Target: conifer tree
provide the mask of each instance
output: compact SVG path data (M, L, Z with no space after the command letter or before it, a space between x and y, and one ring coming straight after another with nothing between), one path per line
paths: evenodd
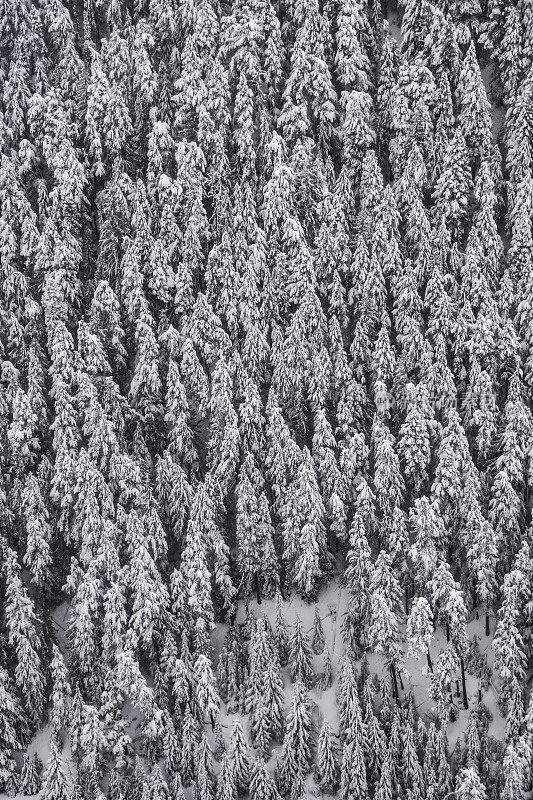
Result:
M56 743L52 737L50 744L50 755L43 776L42 790L41 795L46 800L70 800L73 796L73 788L61 755Z
M198 726L196 720L187 706L184 716L182 726L182 736L179 757L179 773L185 787L190 786L196 773L196 750L198 742Z
M353 664L346 650L339 674L339 680L337 690L338 695L337 700L342 733L347 737L361 734L362 730L362 717L356 680L356 676Z
M279 661L274 653L269 662L264 678L263 694L264 706L264 713L268 723L269 741L271 737L278 738L282 732L284 724L284 696L283 681Z
M339 76L344 86L348 88L367 91L371 84L371 66L365 44L369 31L369 26L364 7L360 3L344 0L340 5L336 22L337 37L336 65Z
M371 703L368 699L365 712L364 729L365 733L364 742L364 746L365 762L367 766L367 773L376 785L379 781L379 777L384 764L386 753L386 742L384 733L377 718L371 708ZM364 688L366 689L368 685L368 681Z
M30 475L26 478L23 496L23 506L27 537L26 550L24 556L24 563L30 571L34 584L44 589L49 586L51 577L50 568L52 559L50 549L51 545L52 533L49 521L49 513L44 503L39 485L34 475Z
M399 643L398 616L399 598L400 594L399 585L390 567L390 557L382 551L375 565L371 588L371 619L369 631L369 638L378 652L382 652L386 657L391 673L395 696L398 697L397 670L400 662L401 654Z
M423 773L416 750L416 746L413 727L408 721L403 731L403 743L401 763L402 781L405 789L415 797L420 797L424 789Z
M343 625L343 632L356 642L360 641L368 621L370 610L370 584L372 568L370 549L365 530L364 517L356 511L350 531L350 548L347 555L347 564L345 572L345 579L350 591L350 604Z
M392 800L393 796L393 787L391 777L390 755L387 755L383 765L376 793L377 800Z
M214 743L213 754L216 760L220 762L222 758L226 751L226 745L221 724L219 719L217 719L214 729Z
M287 718L285 733L280 761L278 765L278 783L283 794L288 794L294 782L300 774L305 775L309 771L311 760L311 721L309 703L302 684L298 680L294 685L294 692Z
M52 706L51 719L51 723L55 733L59 738L62 728L68 727L71 696L71 690L68 680L68 676L64 661L58 647L54 644L53 649L53 658L50 665L53 683L51 698Z
M464 138L460 130L455 133L446 150L441 172L433 192L436 213L442 215L446 224L450 227L453 236L458 238L462 235L468 208L468 200L472 185L472 180Z
M489 105L476 56L473 42L471 42L462 65L458 82L458 95L460 99L460 111L458 120L467 143L475 159L475 163L479 163L486 154L490 145L491 135L491 123L489 111Z
M319 607L315 605L315 610L313 627L312 646L313 652L316 654L320 654L324 651L325 641Z
M216 800L236 800L237 796L232 766L228 755L226 752L222 759L221 769L217 778L216 795Z
M415 655L417 658L422 651L426 654L429 670L433 670L432 662L430 652L430 647L433 636L433 620L430 606L426 598L422 597L413 599L409 616L407 622L406 635L408 642L408 655Z
M303 624L299 616L296 616L294 628L289 644L290 649L289 654L289 661L292 680L296 682L300 682L307 686L311 685L314 679L314 671L312 663L312 654L309 642L309 638L303 627Z
M326 555L325 518L325 511L309 452L305 449L290 495L290 512L284 527L284 560L292 565L293 583L304 596L312 595L322 574Z
M424 385L415 388L412 384L405 388L409 404L405 421L400 429L400 437L398 443L399 453L404 462L406 474L412 482L415 494L419 492L421 486L427 475L431 451L430 446L431 418L428 419L429 404Z
M456 793L459 798L472 798L472 800L484 800L487 796L486 790L474 766L461 771L458 777Z
M25 754L19 780L19 791L25 795L35 795L39 793L41 785L40 766L37 755L32 756Z
M216 687L214 674L208 659L204 654L200 654L197 659L194 667L196 688L196 696L201 715L210 719L213 729L219 712L220 704L220 699Z
M240 791L245 791L249 788L251 765L251 759L248 747L240 721L236 720L234 724L231 736L231 761L234 779L236 788Z
M38 720L44 704L44 693L45 679L43 673L40 652L40 645L37 629L37 620L33 604L28 593L22 583L16 561L13 554L8 564L7 576L5 616L8 633L8 641L14 652L16 660L15 673L15 682L23 698L28 713L31 718Z
M322 726L318 740L316 762L316 774L317 780L322 790L328 793L332 793L336 790L338 778L338 769L336 757L336 751L330 725L325 721Z
M359 737L354 737L345 742L343 750L343 754L341 767L340 790L340 796L345 800L353 796L366 797L368 789L362 747Z
M21 740L22 710L15 695L6 671L2 668L0 672L0 696L2 711L0 719L0 780L2 787L6 790L14 778L16 766L13 756L15 751L20 748Z
M252 765L252 772L249 790L251 800L278 800L279 796L275 785L267 770L264 762L257 758Z

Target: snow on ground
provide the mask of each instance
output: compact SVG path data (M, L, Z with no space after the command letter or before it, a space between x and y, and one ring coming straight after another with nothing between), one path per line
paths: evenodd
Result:
M38 731L27 749L28 755L33 756L36 752L45 769L50 753L49 745L50 741L51 730L49 726L45 726L44 728ZM72 755L69 742L67 736L62 752L62 756L67 769L70 769L69 765L72 763ZM28 795L18 794L13 798L4 793L0 793L0 800L31 800L35 800L38 795ZM23 758L19 758L19 767Z
M341 584L340 575L331 580L320 594L317 602L320 612L326 643L324 653L330 649L333 672L333 686L324 692L317 686L308 691L309 698L316 704L314 720L318 728L324 719L329 722L334 732L338 732L338 718L336 702L336 680L338 667L344 648L340 627L349 600L348 591ZM425 659L417 660L410 658L405 660L404 691L412 689L418 711L423 718L429 719L436 708L428 690L430 683ZM310 636L313 626L315 603L308 603L293 593L283 604L284 616L289 632L298 614ZM504 740L504 720L498 711L496 690L492 684L483 695L483 701L493 716L488 734L500 741ZM492 637L485 637L483 616L478 620L472 620L467 627L469 641L478 636L481 652L486 655L488 667L492 667L493 655L491 647ZM465 734L470 710L463 710L460 697L457 701L459 712L458 719L447 727L450 752L455 748ZM29 748L29 754L37 752L45 766L49 755L50 729L46 728L37 733ZM255 616L266 615L274 626L276 608L274 599L264 599L260 606L255 599L248 602L249 608ZM239 717L245 731L249 730L247 717L240 714L227 714L223 703L220 719L225 738L229 740L234 722ZM216 664L228 629L228 624L217 623L213 636L214 659ZM65 619L67 604L57 609L54 614L60 647L64 651ZM371 673L381 677L387 673L383 658L379 654L369 653L367 657ZM478 693L478 678L467 673L467 689L470 708L476 704ZM430 652L434 662L446 642L445 632L438 629ZM285 707L287 712L292 696L292 686L288 666L282 670L284 679ZM268 767L272 773L281 751L281 743L277 742L273 748ZM323 672L324 655L312 655L316 675ZM321 797L321 792L309 774L307 781L309 792L312 796ZM130 719L134 730L136 721L136 713L128 703L124 710L125 716ZM237 623L244 623L247 604L240 602ZM70 762L71 756L67 738L63 753L66 764ZM192 798L192 787L186 790L187 800ZM0 794L0 800L7 800L7 795ZM17 795L17 800L25 800L25 796ZM210 725L208 731L211 738Z
M393 11L389 11L388 15L387 20L389 26L389 30L391 34L396 41L399 47L402 43L402 37L401 33L400 20L397 14Z
M330 649L333 669L333 686L323 693L317 686L308 691L310 699L318 705L320 722L326 718L334 731L338 731L338 718L335 698L337 670L344 648L344 644L340 629L342 618L348 603L348 590L342 587L339 578L335 578L319 596L318 601L326 642L326 649ZM419 714L427 720L435 714L435 704L429 693L430 680L425 659L417 660L410 658L405 660L404 690L412 689ZM464 711L461 698L456 698L459 711L458 719L448 725L448 740L451 753L465 733L471 708L477 705L479 682L477 677L467 673L467 691L470 709ZM308 632L312 633L315 603L308 604L295 594L283 603L285 619L289 630L298 614ZM488 734L503 742L504 720L498 710L496 688L491 684L487 691L482 692L482 699L493 717ZM492 636L486 637L484 617L480 615L480 620L471 620L467 626L469 643L477 636L481 652L486 655L488 667L493 668ZM255 616L266 614L273 624L275 617L275 601L265 599L259 606L255 600L248 604ZM379 678L388 673L382 655L368 652L367 658L371 672ZM446 636L443 630L437 629L431 649L431 655L434 662L446 644ZM292 696L292 685L287 667L284 669L286 710ZM324 655L313 656L315 672L319 675L323 670ZM217 656L226 631L217 633ZM237 620L241 623L244 619L244 604L241 604ZM230 720L227 716L224 721L231 728L234 714ZM279 745L274 748L274 755L282 749ZM247 729L246 720L242 719L243 725Z

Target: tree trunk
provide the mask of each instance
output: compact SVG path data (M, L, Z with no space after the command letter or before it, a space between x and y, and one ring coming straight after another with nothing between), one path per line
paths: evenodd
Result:
M485 634L486 636L490 636L490 620L489 615L490 614L486 613L485 618Z
M258 605L260 605L262 601L260 585L258 573L256 573L258 572L254 573L254 577L255 591Z
M409 596L408 587L408 583L406 580L405 587L405 612L407 616L409 613Z
M428 647L426 654L428 667L431 673L434 673L432 661L429 648Z
M397 680L396 671L395 667L393 663L391 663L390 668L391 676L393 687L393 694L396 701L398 701L399 697L398 685Z
M460 657L461 673L462 690L463 698L463 702L464 708L466 711L469 707L467 694L466 681L464 662L462 656Z
M448 644L450 640L450 631L449 624L450 623L446 622L446 636Z

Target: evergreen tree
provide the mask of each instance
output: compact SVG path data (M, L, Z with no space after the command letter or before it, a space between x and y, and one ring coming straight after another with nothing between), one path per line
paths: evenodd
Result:
M314 679L314 671L312 663L312 654L309 642L309 638L303 627L303 624L299 616L296 616L294 628L289 644L290 649L289 654L289 661L292 680L296 682L300 682L307 686L311 685Z
M368 789L362 748L359 737L352 737L344 744L341 768L340 791L341 797L345 800L352 796L361 797L363 798L368 796Z
M14 652L16 660L15 673L15 683L23 698L28 714L37 721L40 716L44 702L44 694L45 680L43 673L40 652L40 643L37 631L37 619L32 601L20 578L18 566L13 555L8 564L8 579L6 589L6 596L5 615L8 634L8 641Z
M255 759L252 769L252 773L249 790L251 800L276 800L280 797L274 783L269 775L264 762L259 759Z
M336 750L331 730L329 724L325 721L322 726L318 740L316 762L316 776L319 784L323 791L331 793L335 792L338 780L338 770L336 758Z
M236 788L240 791L245 791L249 788L251 765L251 759L248 747L240 721L236 720L234 724L231 736L231 762L235 784Z
M39 793L41 785L40 767L40 763L36 754L32 757L25 753L19 783L19 791L25 795L35 795Z
M369 638L378 652L382 652L386 657L391 673L395 696L398 697L397 671L401 656L399 644L398 614L400 592L398 583L390 567L390 557L382 550L375 565L371 588L371 619L369 631Z
M420 597L413 599L409 616L407 622L406 635L408 642L408 655L414 655L418 657L421 652L425 652L427 658L429 670L433 670L430 652L430 647L433 637L432 626L433 628L433 620L430 606L426 598Z
M42 790L41 795L46 800L69 800L74 796L72 784L64 764L62 757L54 740L50 740L50 755L43 776Z
M404 460L406 474L412 482L415 494L419 492L423 481L427 478L427 469L429 465L431 451L430 446L431 418L428 419L429 404L427 394L423 385L416 388L412 385L405 387L409 405L405 421L400 429L400 437L398 443L399 456Z
M311 721L309 701L305 693L303 685L298 681L294 685L294 692L287 718L285 733L280 761L278 765L278 783L283 794L288 794L298 775L305 775L309 771L311 760Z
M479 66L477 60L473 41L471 42L466 54L459 76L458 87L458 94L460 105L460 109L458 121L466 141L477 164L486 155L491 142L491 123L488 102Z
M372 568L370 548L366 534L363 515L356 512L350 530L350 546L347 556L347 563L345 573L345 579L350 591L350 604L343 625L343 632L356 642L360 642L369 617L370 609L370 580Z
M312 595L323 572L322 566L326 557L325 511L309 452L305 448L295 481L290 490L290 509L283 529L284 547L284 559L293 565L292 571L294 584L304 596Z
M377 800L392 800L393 794L393 788L391 776L390 756L387 756L384 762L376 793Z
M228 754L224 754L222 760L221 769L218 776L216 790L216 800L236 800L237 796L232 766Z
M39 587L45 588L50 585L51 576L50 569L52 558L50 550L52 536L52 532L49 522L49 513L44 503L39 485L34 475L29 475L26 479L22 498L27 537L26 550L23 559L32 576L32 581Z
M68 727L71 696L71 691L68 679L67 671L61 654L57 646L53 645L53 657L50 666L53 682L53 686L51 696L52 707L51 718L51 723L55 733L59 738L62 728Z
M460 798L472 798L472 800L484 800L487 796L486 790L478 775L477 770L473 767L471 767L463 770L458 777L456 794Z
M313 652L316 654L320 654L324 651L325 641L319 607L315 605L315 610L313 627L312 646Z
M208 717L213 727L213 729L219 712L220 702L215 683L215 678L210 664L208 659L204 654L200 654L197 659L194 667L196 688L196 695L199 708L203 718Z
M441 171L433 192L436 213L441 215L454 237L460 237L463 232L468 209L469 196L472 186L472 180L464 138L460 130L456 132L447 147Z
M6 672L2 667L0 671L0 696L2 712L0 719L0 782L5 791L14 779L16 766L13 756L14 751L20 749L21 741L21 734L22 712Z

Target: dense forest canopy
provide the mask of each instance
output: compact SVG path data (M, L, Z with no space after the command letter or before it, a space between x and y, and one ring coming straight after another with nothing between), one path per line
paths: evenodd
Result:
M533 0L338 0L84 0L0 0L0 792L19 797L41 793L43 800L277 800L336 795L342 800L525 800L533 796L533 705L530 680L533 660Z

